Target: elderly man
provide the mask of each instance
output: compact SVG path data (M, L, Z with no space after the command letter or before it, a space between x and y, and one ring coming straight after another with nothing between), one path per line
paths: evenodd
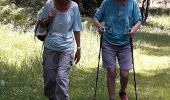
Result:
M137 4L136 0L104 0L101 5L100 7L95 14L94 18L93 20L94 24L98 30L103 32L102 49L103 66L107 69L107 83L109 98L109 100L114 100L115 98L115 81L116 73L115 69L116 65L116 56L119 63L120 69L120 86L121 86L119 94L121 100L128 100L128 97L126 91L125 91L127 86L129 70L131 70L133 65L132 63L131 48L130 41L130 37L134 36L135 32L140 28L141 24L141 16L139 8ZM104 28L101 24L101 21L102 22L106 23L105 24Z

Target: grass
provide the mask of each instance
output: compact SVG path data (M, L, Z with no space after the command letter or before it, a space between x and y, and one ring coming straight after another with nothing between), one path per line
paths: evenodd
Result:
M0 27L0 77L0 100L48 100L43 94L43 80L42 76L41 55L41 47L42 43L39 41L34 41L32 31L28 32L24 32L21 30L14 30L11 25L3 25L3 23ZM149 18L148 22L143 27L136 35L134 39L135 50L134 51L135 64L137 81L138 95L138 100L169 100L170 96L169 94L170 92L170 82L169 78L170 72L170 22L166 21L170 18L169 16L154 16ZM69 93L72 100L92 100L93 98L95 83L97 61L97 57L99 48L99 37L91 26L83 30L81 37L82 54L82 58L79 64L75 66L73 66L70 72L70 86ZM99 81L97 95L97 100L108 100L107 94L106 79L106 71L102 68L100 68ZM128 88L127 88L129 100L134 100L133 74L132 71L130 74ZM119 84L119 76L116 79L116 98L118 98ZM90 24L88 22L84 22L84 25ZM164 27L158 27L162 25Z

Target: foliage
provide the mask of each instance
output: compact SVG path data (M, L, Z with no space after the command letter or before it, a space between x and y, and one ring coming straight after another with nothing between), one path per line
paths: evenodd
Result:
M11 22L17 25L29 25L33 24L35 19L36 13L41 8L43 4L43 1L41 0L31 0L27 1L23 0L18 0L10 1L0 0L0 22L8 23L12 23Z
M23 25L30 24L31 23L33 18L28 14L25 13L25 9L23 8L17 7L13 4L9 5L5 5L7 6L0 7L0 19L1 17L0 21L6 23L13 22L15 24L22 25L25 24Z

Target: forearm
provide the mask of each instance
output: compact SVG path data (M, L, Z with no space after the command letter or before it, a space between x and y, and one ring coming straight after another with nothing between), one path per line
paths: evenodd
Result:
M75 33L74 31L74 34L76 42L77 48L80 48L80 31L76 31Z
M132 30L135 32L142 26L141 23L142 22L139 22L135 24L131 29Z
M95 18L93 18L93 23L96 28L99 29L101 26L100 22Z

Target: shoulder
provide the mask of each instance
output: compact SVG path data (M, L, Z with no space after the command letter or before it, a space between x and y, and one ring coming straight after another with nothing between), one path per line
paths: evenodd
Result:
M103 0L102 4L100 5L104 6L107 6L113 4L114 0Z
M109 4L107 3L113 3L115 1L113 0L103 0L103 3Z
M75 13L79 12L79 8L77 3L73 1L71 1L71 3L70 10L74 13Z
M137 0L129 0L129 2L134 3L132 4L137 4Z
M78 4L76 2L72 1L71 2L71 8L78 8Z
M136 0L128 0L128 4L131 6L137 6L138 4Z
M54 1L52 0L47 0L44 6L51 7L55 6L54 5Z

